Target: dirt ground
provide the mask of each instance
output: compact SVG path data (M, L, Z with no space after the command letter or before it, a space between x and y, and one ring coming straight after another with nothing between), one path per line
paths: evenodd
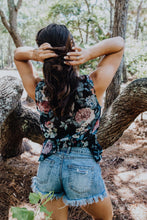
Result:
M102 174L109 192L112 201L114 214L113 220L147 220L147 175L146 171L147 165L147 116L147 112L143 113L143 114L136 119L124 133L122 137L111 147L103 151L103 158L101 162ZM29 204L28 196L31 191L30 184L31 186L31 178L36 174L38 163L38 158L41 150L41 146L26 139L24 139L24 144L27 144L28 148L22 155L14 158L11 158L6 161L0 161L0 220L5 220L7 219L12 220L12 216L10 210L11 206L27 207L29 209L35 209L35 207ZM73 210L69 209L69 215L68 220L91 220L91 218L79 208L74 208ZM42 219L40 216L36 220Z

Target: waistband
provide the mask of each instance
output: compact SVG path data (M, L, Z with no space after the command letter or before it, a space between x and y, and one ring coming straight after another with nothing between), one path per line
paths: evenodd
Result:
M89 149L89 148L74 147L62 147L64 148L60 148L57 152L63 152L69 154L70 153L74 153L74 152L78 154L82 154L87 155L85 154L90 155L91 155L91 153Z

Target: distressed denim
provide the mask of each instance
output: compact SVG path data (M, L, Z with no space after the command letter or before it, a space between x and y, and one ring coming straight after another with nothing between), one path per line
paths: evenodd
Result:
M63 201L66 205L77 206L91 204L99 201L99 199L103 200L107 195L104 182L101 175L101 169L98 163L94 159L89 149L87 148L80 148L76 147L72 148L68 147L67 148L63 148L58 151L44 160L40 162L38 169L37 176L33 177L32 188L34 192L41 192L42 194L46 194L53 190L54 194L53 198L57 199L63 197Z

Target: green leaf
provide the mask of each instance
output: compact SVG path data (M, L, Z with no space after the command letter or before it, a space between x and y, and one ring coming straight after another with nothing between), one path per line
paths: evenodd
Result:
M40 195L36 193L30 193L29 198L30 203L33 204L37 204L38 203L40 199Z
M52 190L51 192L43 196L43 199L46 199L44 203L42 204L45 205L50 199L51 201L52 196L53 198L54 192Z
M49 218L50 216L51 218L52 212L49 212L45 206L41 205L40 208L40 212L43 212L47 214Z
M51 218L47 216L46 216L45 220L51 220L53 218Z
M17 219L18 220L34 220L34 212L32 211L27 210L26 208L12 207L11 206L12 217Z

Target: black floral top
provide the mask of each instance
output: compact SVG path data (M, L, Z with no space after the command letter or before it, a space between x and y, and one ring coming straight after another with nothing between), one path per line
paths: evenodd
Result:
M96 134L99 126L99 122L101 111L101 107L98 102L96 96L94 92L94 87L93 82L89 76L81 76L74 99L75 100L72 105L71 110L68 117L63 121L53 114L53 112L50 108L48 101L48 99L45 95L44 90L46 85L43 80L38 83L36 87L35 96L37 108L40 114L40 126L45 138L43 145L42 151L40 156L39 161L43 160L54 153L59 149L63 147L88 147L90 150L93 156L96 161L100 161L101 158L102 148L98 143Z

